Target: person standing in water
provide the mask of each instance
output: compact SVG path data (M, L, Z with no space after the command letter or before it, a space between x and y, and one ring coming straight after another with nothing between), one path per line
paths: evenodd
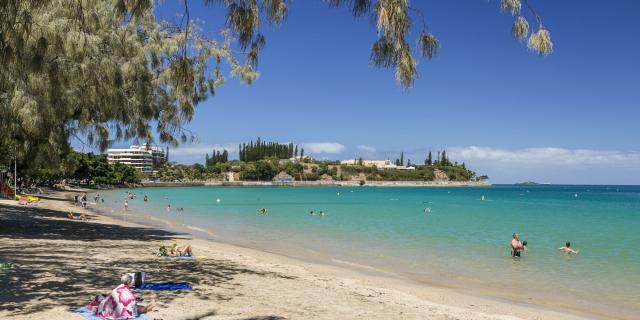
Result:
M511 245L511 253L512 257L520 257L521 255L521 251L524 250L524 246L520 240L519 238L519 234L517 232L513 234L513 238L510 245Z
M143 201L146 202L148 201L148 199L147 195L144 195Z
M169 212L171 212L172 208L171 210L171 206L169 203L167 207L166 206L166 211Z
M580 252L571 248L571 244L568 240L565 245L565 246L559 248L559 250L563 251L566 254L577 254Z
M128 211L128 200L125 200L124 203L124 211Z

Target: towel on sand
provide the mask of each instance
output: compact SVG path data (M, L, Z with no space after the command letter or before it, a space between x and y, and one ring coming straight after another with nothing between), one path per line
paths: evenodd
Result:
M162 283L145 283L140 287L134 289L137 290L151 290L157 291L180 290L192 290L191 286L185 282L164 282Z
M194 257L192 256L163 256L163 258L168 259L194 259Z
M72 311L80 314L89 320L104 320L104 318L101 318L95 315L95 314L85 307L81 307L83 308L76 308L72 309ZM131 319L140 320L151 320L154 319L150 317L145 314L142 314L137 317Z

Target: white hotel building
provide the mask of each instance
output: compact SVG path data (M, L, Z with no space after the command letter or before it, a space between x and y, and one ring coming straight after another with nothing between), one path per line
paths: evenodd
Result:
M153 172L153 166L154 162L160 164L164 163L166 160L166 154L164 148L133 145L126 149L109 149L107 159L110 164L117 162L133 167L145 173L149 173Z

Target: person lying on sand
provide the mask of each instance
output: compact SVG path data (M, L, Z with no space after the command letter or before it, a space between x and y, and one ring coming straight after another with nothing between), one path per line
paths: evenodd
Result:
M570 249L571 243L567 241L565 245L565 246L559 248L559 250L561 250L566 254L577 254L580 252L576 250L575 250L571 248Z
M174 257L179 256L193 256L192 247L188 244L183 245L182 247L178 247L176 243L174 243L169 251L169 255Z
M174 257L189 257L193 256L193 252L191 246L187 244L179 248L175 242L169 250L164 246L161 246L157 255L161 257L165 256Z
M121 284L116 287L109 295L104 295L104 294L96 296L86 307L96 315L101 318L116 319L133 319L142 313L146 313L152 311L156 304L153 300L147 306L137 305L136 298L131 289L133 282L133 277L129 274L124 274L121 278Z
M85 213L81 213L77 216L76 216L70 211L69 210L67 217L70 219L75 220L79 220L86 221L89 219L83 214Z

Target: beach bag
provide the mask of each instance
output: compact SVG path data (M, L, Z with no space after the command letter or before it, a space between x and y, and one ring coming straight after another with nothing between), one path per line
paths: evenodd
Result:
M145 272L136 272L132 273L128 273L132 276L133 281L132 285L134 288L138 288L144 285L145 281Z

